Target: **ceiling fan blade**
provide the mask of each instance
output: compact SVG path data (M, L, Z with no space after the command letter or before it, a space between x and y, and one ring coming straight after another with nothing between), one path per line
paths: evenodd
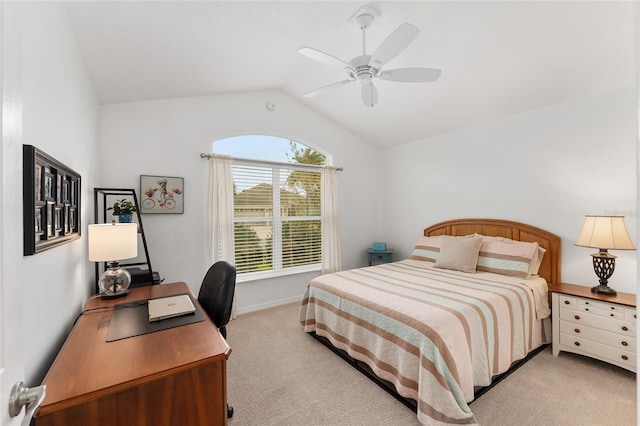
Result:
M349 64L342 60L331 55L315 49L308 47L302 47L297 52L301 54L317 61L328 65L340 67L340 68L349 67Z
M407 23L401 25L384 40L369 60L369 65L379 70L381 67L400 53L416 38L419 33L419 29L411 24Z
M367 83L362 85L361 92L362 100L365 106L369 107L373 107L378 101L378 93L376 87L371 83Z
M400 68L398 69L392 69L381 72L378 77L381 79L399 82L431 82L437 80L441 74L441 69L423 68Z
M320 88L308 93L303 96L306 98L313 97L324 92L329 89L336 88L351 82L352 82L356 80L349 79L345 80L330 84L331 85L324 86Z

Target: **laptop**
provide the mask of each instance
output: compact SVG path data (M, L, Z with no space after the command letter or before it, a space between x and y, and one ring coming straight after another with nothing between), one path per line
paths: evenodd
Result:
M191 299L188 294L159 298L148 300L149 321L153 322L184 315L195 313L195 308Z

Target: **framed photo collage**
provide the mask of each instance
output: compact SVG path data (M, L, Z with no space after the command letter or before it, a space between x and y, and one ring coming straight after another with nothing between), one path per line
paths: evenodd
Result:
M31 145L23 145L23 194L24 216L24 255L31 255L80 238L80 211L81 178L78 173Z

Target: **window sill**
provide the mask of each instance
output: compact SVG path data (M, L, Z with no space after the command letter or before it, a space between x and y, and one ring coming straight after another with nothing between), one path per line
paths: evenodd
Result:
M288 268L278 271L273 271L273 270L240 274L237 275L236 282L249 282L272 278L305 273L321 271L321 264L314 264L312 265L308 265L297 267Z

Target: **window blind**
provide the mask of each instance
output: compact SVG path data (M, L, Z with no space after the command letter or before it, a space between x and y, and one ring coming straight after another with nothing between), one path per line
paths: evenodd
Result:
M239 274L270 270L274 271L321 263L322 259L321 252L321 175L319 169L297 165L242 162L234 162L232 173L234 185L234 220L235 264Z

